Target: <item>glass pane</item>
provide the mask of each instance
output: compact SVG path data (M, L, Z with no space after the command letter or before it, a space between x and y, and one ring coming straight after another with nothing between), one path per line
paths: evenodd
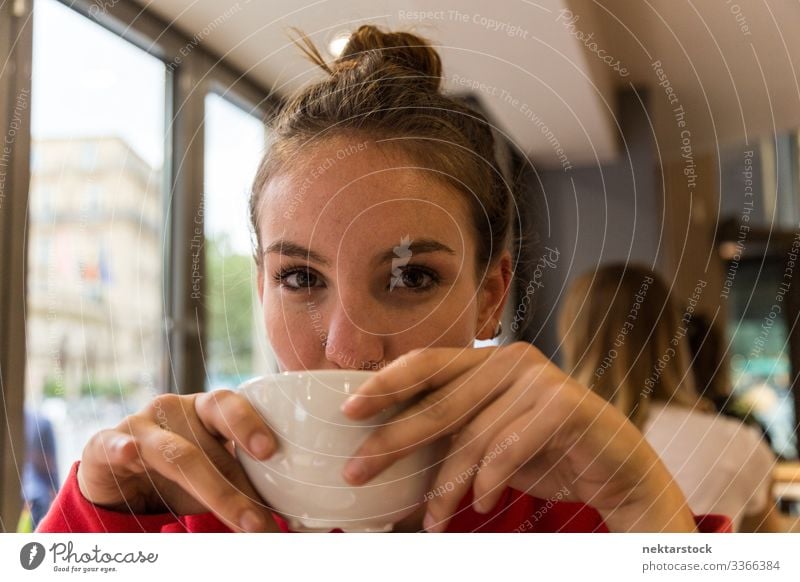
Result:
M164 373L162 284L164 201L163 178L166 68L161 62L54 0L36 0L34 11L31 183L28 248L26 411L28 443L23 493L37 520L93 433L115 425L128 413L136 411L162 389Z
M208 94L205 100L205 158L203 215L205 226L205 304L207 312L207 343L204 347L206 367L206 389L233 388L247 378L272 371L274 359L265 339L257 292L255 267L252 257L251 231L249 217L249 197L251 185L265 146L265 127L258 119L217 94Z
M731 365L732 369L733 395L743 413L751 413L765 430L767 438L776 454L788 459L797 458L797 436L794 432L795 421L794 400L790 385L791 373L788 349L788 302L783 261L768 259L762 267L761 259L740 262L730 297L728 329L732 336Z

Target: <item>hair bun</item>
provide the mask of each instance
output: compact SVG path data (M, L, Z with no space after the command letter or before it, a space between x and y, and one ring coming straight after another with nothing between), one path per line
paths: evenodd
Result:
M352 33L342 53L334 64L336 70L347 69L358 66L350 63L359 63L366 59L377 59L383 63L393 65L410 70L419 75L418 81L426 85L429 89L436 91L441 87L442 67L440 58L436 50L432 48L429 41L414 34L406 32L386 32L373 25L362 25Z

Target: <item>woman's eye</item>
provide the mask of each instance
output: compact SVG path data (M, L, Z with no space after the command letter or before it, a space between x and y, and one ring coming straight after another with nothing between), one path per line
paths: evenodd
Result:
M318 278L316 274L305 268L295 268L283 270L277 273L274 277L280 284L287 288L292 290L309 289L315 287L318 282Z
M433 287L438 283L438 279L435 273L418 267L405 267L393 271L390 283L390 291L399 288L414 291L424 291Z

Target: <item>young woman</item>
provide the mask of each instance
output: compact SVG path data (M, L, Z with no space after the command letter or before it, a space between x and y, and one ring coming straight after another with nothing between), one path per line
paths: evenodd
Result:
M723 516L694 516L663 464L626 417L564 373L527 342L475 350L473 341L495 337L512 278L511 233L514 201L498 170L490 126L481 115L441 93L441 59L428 43L415 35L362 26L352 35L341 57L329 66L307 39L305 52L326 71L327 77L299 92L270 127L271 144L256 175L251 202L259 292L265 315L265 331L282 370L359 368L379 370L346 411L353 418L368 417L389 403L422 396L392 423L378 429L349 462L343 477L352 484L363 484L411 450L445 436L452 444L431 491L442 491L396 527L396 531L727 531L730 522ZM232 442L260 460L271 456L277 441L246 399L229 390L191 395L162 395L145 409L91 439L39 531L286 531L286 524L260 501L231 452ZM488 463L479 462L501 442L512 443Z
M688 321L678 313L666 285L659 276L647 268L632 265L616 264L601 267L576 279L567 292L560 316L559 326L564 348L566 368L578 380L617 406L641 431L662 459L687 497L691 509L700 513L720 513L730 516L737 531L786 531L771 495L771 472L776 459L757 430L738 421L717 415L713 403L698 396L689 359Z

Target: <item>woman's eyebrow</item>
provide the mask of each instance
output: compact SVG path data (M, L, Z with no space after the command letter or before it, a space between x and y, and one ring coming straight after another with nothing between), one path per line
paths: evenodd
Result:
M299 244L287 240L279 239L270 244L265 250L265 254L273 253L277 253L285 256L311 260L325 266L330 266L329 260L320 254Z
M390 262L395 259L408 257L421 254L436 252L445 252L451 255L457 254L450 247L434 239L424 238L412 240L406 246L402 243L385 251L377 256L375 262L379 264ZM286 256L310 260L325 266L330 266L330 261L322 255L297 243L283 239L279 239L271 243L265 250L265 254L276 253ZM399 246L409 253L404 252L400 254L396 251Z
M376 263L379 264L390 262L399 258L409 258L414 255L437 252L445 252L451 255L456 255L455 251L448 246L434 239L425 238L411 240L407 245L403 241L397 246L387 250L376 257ZM399 247L402 251L398 252Z

